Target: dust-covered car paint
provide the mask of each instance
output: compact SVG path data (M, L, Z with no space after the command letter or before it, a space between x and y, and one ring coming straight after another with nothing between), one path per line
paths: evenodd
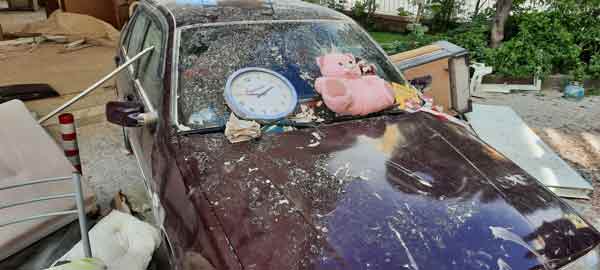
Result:
M202 201L204 205L194 205L192 212L212 211L211 219L216 219L222 235L244 268L255 269L555 269L590 250L599 242L598 233L536 181L507 159L460 127L444 123L429 115L419 113L411 115L386 116L363 121L347 122L275 135L266 135L257 142L235 145L229 144L221 134L181 137L182 162L185 167L187 194L191 202ZM316 137L321 138L317 147L308 147ZM199 219L198 223L213 222Z
M172 109L177 75L174 58L178 49L176 36L177 28L198 24L236 21L318 19L348 20L345 16L317 6L295 1L187 1L141 2L139 9L154 12L167 30L160 102L158 123L140 135L129 138L146 177L158 223L170 248L169 261L173 269L391 269L433 270L444 269L555 269L572 265L579 258L584 258L575 269L598 269L596 253L591 252L600 241L599 233L543 186L517 166L465 129L425 113L381 115L337 122L333 121L280 134L265 134L258 140L236 144L230 144L220 130L181 133ZM129 99L132 90L126 87L127 78L119 78L118 84L120 98Z

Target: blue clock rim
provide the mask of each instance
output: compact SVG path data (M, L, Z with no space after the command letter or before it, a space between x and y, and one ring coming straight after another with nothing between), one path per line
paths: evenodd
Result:
M229 76L226 84L224 94L225 100L229 106L230 110L238 116L244 119L273 121L283 119L294 111L297 105L298 101L298 96L295 88L291 82L281 74L275 71L269 69L257 67L247 67L238 70ZM251 71L258 71L268 73L278 78L284 82L292 91L293 106L291 106L285 111L276 115L268 117L262 117L262 115L257 113L253 113L249 111L242 109L233 97L233 94L231 90L231 85L234 79L241 75Z

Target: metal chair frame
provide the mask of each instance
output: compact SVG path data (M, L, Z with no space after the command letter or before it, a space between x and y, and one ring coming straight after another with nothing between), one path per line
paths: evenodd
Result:
M73 198L77 205L76 210L61 211L44 213L14 220L6 222L0 222L0 228L20 223L56 216L77 214L80 227L81 240L84 250L85 257L91 258L92 254L87 227L87 220L84 201L84 197L81 180L81 175L74 172L72 176L57 177L32 180L17 184L5 186L0 186L0 191L12 189L44 183L57 182L64 181L72 179L75 188L74 193L59 194L40 197L27 200L9 203L0 206L0 210L17 206L51 200L67 198Z

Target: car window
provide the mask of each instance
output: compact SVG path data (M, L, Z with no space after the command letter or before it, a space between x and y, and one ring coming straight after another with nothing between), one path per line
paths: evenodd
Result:
M387 58L358 26L343 22L319 22L301 21L299 22L243 24L228 24L188 28L181 31L178 65L178 116L182 124L194 129L212 128L221 126L227 121L230 111L225 104L223 93L229 76L246 67L256 67L269 69L282 75L292 84L301 100L309 100L318 96L314 88L315 80L322 75L316 60L321 56L334 52L349 54L374 66L373 72L386 81L401 84L405 83L402 77Z
M120 44L122 47L126 49L128 45L129 40L131 36L131 31L133 22L131 19L130 22L126 24L123 28L121 37Z
M131 58L135 56L140 50L141 46L140 46L143 41L144 36L146 32L148 19L146 15L142 12L138 12L138 14L135 19L131 29L131 36L128 41L127 48L127 56Z
M139 66L138 78L140 81L150 100L154 106L158 106L160 103L162 84L162 80L160 75L160 71L163 47L163 33L156 23L151 22L144 40L142 48L154 47L154 49L151 53L147 54L141 58Z

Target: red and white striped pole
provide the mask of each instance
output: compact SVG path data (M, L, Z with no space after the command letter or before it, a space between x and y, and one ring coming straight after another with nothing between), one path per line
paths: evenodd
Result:
M74 116L69 113L65 113L58 116L59 120L62 139L62 143L63 147L66 157L70 160L74 167L80 173L82 173L81 164L78 147L76 131L74 121Z

